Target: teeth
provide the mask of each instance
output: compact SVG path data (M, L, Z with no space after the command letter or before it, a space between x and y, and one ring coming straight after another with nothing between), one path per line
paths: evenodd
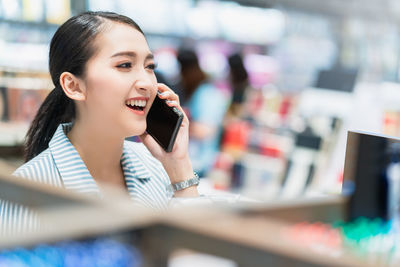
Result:
M132 106L137 106L142 107L146 106L147 102L146 100L129 100L125 102L127 103L125 104Z

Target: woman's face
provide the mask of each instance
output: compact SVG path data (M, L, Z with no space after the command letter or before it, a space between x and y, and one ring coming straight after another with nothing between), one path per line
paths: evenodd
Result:
M80 118L91 124L101 125L104 130L116 135L123 135L124 137L142 134L146 128L146 116L157 92L157 83L154 71L154 60L144 36L136 29L126 24L110 22L105 31L97 36L94 42L95 53L87 63L85 71L84 82L86 90L86 98L81 105L80 114Z

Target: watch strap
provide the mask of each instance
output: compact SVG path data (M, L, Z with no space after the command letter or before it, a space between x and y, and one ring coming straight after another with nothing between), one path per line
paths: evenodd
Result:
M172 189L173 192L179 191L195 185L197 186L199 184L200 180L198 175L195 171L194 173L194 177L191 178L184 181L173 184L170 185Z

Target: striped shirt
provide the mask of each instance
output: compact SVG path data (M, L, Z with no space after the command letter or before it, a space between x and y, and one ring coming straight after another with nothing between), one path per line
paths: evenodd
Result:
M77 151L71 143L66 134L72 129L72 123L60 124L49 143L49 147L37 156L17 169L13 174L16 176L82 193L89 194L94 194L102 197L101 191ZM121 163L124 174L127 189L132 200L139 205L155 209L166 209L170 200L172 197L166 189L170 182L169 178L162 165L158 160L154 158L143 144L128 141L124 141ZM8 231L19 229L22 227L29 228L35 228L36 220L28 221L34 217L27 209L19 205L0 200L0 226L3 231Z

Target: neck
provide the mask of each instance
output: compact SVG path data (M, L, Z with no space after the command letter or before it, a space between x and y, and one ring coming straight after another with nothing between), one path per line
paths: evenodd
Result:
M115 135L111 132L100 125L92 125L89 123L82 123L81 121L77 120L68 135L69 139L79 154L89 171L91 175L95 180L96 182L112 184L122 186L124 186L124 179L123 172L120 161L122 155L124 138Z

